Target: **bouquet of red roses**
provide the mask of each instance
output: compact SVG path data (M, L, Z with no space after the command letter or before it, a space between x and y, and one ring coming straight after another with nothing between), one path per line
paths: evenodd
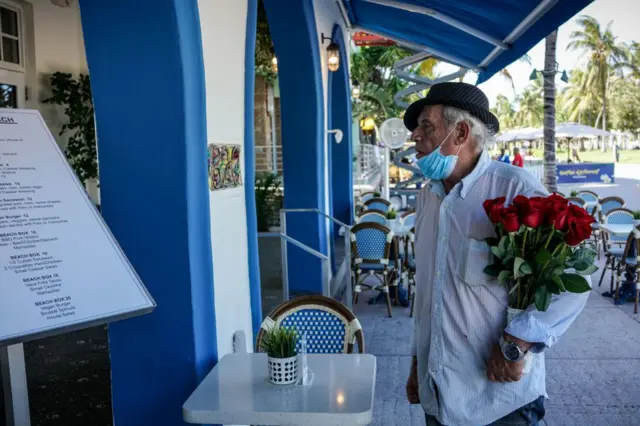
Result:
M484 269L484 273L498 278L501 283L506 286L509 294L509 307L523 310L533 303L539 311L544 311L548 308L552 295L567 291L577 293L589 291L590 287L584 276L593 274L598 268L594 264L596 253L592 248L580 245L591 236L592 225L595 219L582 208L571 204L562 196L555 194L548 197L515 197L512 205L505 206L505 197L487 200L482 204L495 228L496 236L486 240L492 250L494 262Z

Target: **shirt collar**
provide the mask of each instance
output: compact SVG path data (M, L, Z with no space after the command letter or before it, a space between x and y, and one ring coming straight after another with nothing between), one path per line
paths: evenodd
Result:
M472 172L462 179L460 183L461 185L460 195L464 199L473 186L477 181L484 173L490 165L491 159L487 151L483 150L477 163L475 167Z
M470 174L469 174L456 185L461 187L460 192L460 196L464 199L479 177L486 171L490 164L491 159L487 151L483 150L475 167ZM447 195L442 181L430 181L429 185L432 191L442 199Z

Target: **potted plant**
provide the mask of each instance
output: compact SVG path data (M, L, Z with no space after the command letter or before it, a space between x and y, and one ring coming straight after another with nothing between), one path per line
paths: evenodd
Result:
M297 379L297 373L298 367L296 346L298 341L298 335L296 330L292 328L282 327L274 327L266 332L261 342L261 350L267 353L268 359L268 365L269 381L274 384L281 385L285 385L295 383Z
M373 194L374 198L378 198L381 197L381 193L379 192L374 192Z
M636 225L640 225L640 210L635 210L633 213L634 220L634 224Z
M387 219L390 220L395 220L397 216L397 212L394 210L392 209L387 212Z
M578 191L573 190L572 192L571 190L570 196L573 197L577 197L578 195Z

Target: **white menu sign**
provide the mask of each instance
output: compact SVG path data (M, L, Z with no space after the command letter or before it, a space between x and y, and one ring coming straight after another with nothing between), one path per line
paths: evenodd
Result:
M155 303L112 235L76 177L38 111L5 109L0 109L0 346L99 324L149 312L155 307Z

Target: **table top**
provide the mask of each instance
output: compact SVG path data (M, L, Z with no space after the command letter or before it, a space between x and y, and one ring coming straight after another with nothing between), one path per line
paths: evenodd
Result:
M613 235L618 236L628 236L632 231L635 225L629 224L594 224L594 229L601 229Z
M393 232L396 236L403 237L408 235L411 229L411 227L406 225L402 222L400 218L397 218L392 220L387 220L388 226Z
M365 425L372 422L372 415L376 374L376 358L368 354L308 354L308 367L315 374L311 386L273 385L268 381L267 356L261 353L235 353L224 356L183 405L183 417L186 423L205 424L319 425Z

